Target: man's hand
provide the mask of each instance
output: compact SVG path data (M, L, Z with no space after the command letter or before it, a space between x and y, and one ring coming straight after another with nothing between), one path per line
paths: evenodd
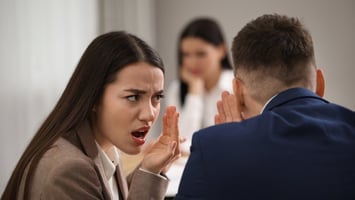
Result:
M217 102L217 106L218 114L215 115L215 122L216 126L218 124L230 122L239 122L243 120L240 107L241 109L240 103L237 97L234 95L226 91L223 91L221 97L222 95L222 99Z

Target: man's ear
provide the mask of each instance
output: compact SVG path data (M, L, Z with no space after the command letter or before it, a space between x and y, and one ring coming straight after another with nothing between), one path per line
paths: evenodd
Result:
M322 70L318 69L317 68L316 81L316 94L320 96L321 97L325 96L324 95L325 87L325 81L324 76Z
M235 95L237 99L237 103L240 104L237 106L241 106L244 105L244 100L243 89L242 84L240 80L236 78L234 78L233 81L233 89L234 95Z

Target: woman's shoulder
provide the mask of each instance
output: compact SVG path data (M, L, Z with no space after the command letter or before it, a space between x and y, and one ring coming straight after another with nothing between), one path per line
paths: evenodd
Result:
M56 180L53 178L69 175L74 173L85 174L89 172L95 172L95 165L94 160L85 155L83 151L79 149L64 138L59 138L44 154L39 161L35 171L35 177L40 179L51 180Z
M32 182L31 195L35 197L46 195L54 195L50 193L54 193L59 192L55 195L61 195L58 193L74 191L78 194L83 190L87 191L91 191L95 193L100 190L101 185L98 170L95 165L94 160L85 155L82 151L65 139L59 138L43 156L39 161L34 173ZM69 195L75 195L74 193Z
M56 178L70 177L72 178L80 176L86 176L96 174L96 169L94 160L89 157L81 150L67 140L63 138L59 138L47 151L42 157L39 161L37 167L35 171L37 177L43 177L47 180L55 182Z
M73 163L80 164L80 163L85 164L94 164L94 161L90 158L80 149L76 146L71 143L67 140L63 138L59 138L47 151L42 157L42 158L39 163L39 167L42 163L42 165L54 165L53 168L55 168L55 166L64 165Z

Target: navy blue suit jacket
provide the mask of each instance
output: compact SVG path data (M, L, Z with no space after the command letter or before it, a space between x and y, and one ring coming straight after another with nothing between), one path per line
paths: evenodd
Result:
M316 200L320 199L345 200L355 199L355 112L340 106L330 103L308 90L300 88L293 88L279 94L267 105L262 114L239 123L228 123L203 129L195 133L192 140L191 153L183 174L176 200L201 199L215 199L219 200L244 199L309 199Z

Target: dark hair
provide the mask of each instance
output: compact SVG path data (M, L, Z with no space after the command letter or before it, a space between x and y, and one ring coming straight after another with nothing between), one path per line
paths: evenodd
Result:
M193 37L201 39L215 46L220 46L218 45L226 44L223 34L222 30L219 25L216 21L210 18L197 18L192 21L188 23L181 33L178 42L178 64L180 69L182 65L182 59L181 44L182 40L188 37ZM185 102L185 98L187 94L188 88L187 84L183 82L179 74L180 86L180 101L182 106ZM227 69L232 69L232 65L231 65L227 51L226 52L226 56L221 60L221 64L222 68Z
M315 64L314 57L314 52L312 40L310 33L306 30L298 19L276 14L270 14L261 16L245 25L239 32L233 41L232 48L232 54L236 74L238 69L242 69L248 72L254 71L258 71L267 76L271 76L279 80L287 86L291 85L306 78L307 76L307 67L309 63Z
M37 132L21 157L9 181L1 199L17 199L19 185L24 174L24 170L29 166L25 183L25 199L28 199L29 190L33 172L42 156L51 146L57 139L70 131L79 127L84 121L89 120L91 111L94 106L100 99L107 84L114 81L116 74L126 66L133 63L140 62L145 62L157 67L164 72L164 68L163 63L160 57L152 48L139 38L131 34L121 31L117 32L112 32L104 34L94 39L84 52L70 80L58 102L52 111Z

